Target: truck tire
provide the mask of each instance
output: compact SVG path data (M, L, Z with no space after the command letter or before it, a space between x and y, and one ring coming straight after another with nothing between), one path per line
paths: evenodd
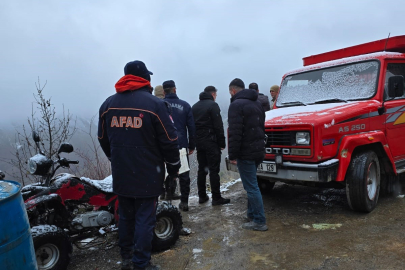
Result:
M53 225L39 225L31 228L31 232L33 240L35 252L38 268L38 270L65 270L69 264L73 248L70 240L68 235L64 231L64 230Z
M180 232L182 228L182 217L177 207L166 202L159 202L157 207L156 218L156 225L154 231L154 236L152 242L152 251L163 251L168 249L175 244L179 237Z
M264 178L258 177L257 176L258 184L259 188L262 194L270 194L272 191L275 184L275 182L272 182Z
M364 212L371 212L376 207L379 195L380 187L380 167L377 155L372 151L366 151L354 155L351 161L346 177L346 193L349 206L354 210Z

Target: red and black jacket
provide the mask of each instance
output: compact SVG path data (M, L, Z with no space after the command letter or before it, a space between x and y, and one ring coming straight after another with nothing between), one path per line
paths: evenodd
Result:
M111 161L113 181L113 192L119 195L130 197L155 197L163 193L163 184L165 173L164 163L167 162L168 173L175 173L180 168L179 150L176 130L169 114L169 110L165 102L151 94L149 81L133 75L126 75L117 82L116 89L117 93L111 96L101 105L99 113L98 139L104 152Z

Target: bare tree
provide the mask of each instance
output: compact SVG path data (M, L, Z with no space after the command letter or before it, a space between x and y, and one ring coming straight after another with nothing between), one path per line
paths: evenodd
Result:
M90 140L87 144L86 142L87 150L82 150L80 149L75 151L78 156L82 158L84 163L79 172L79 174L92 179L96 179L101 180L112 174L111 173L111 166L110 162L102 151L102 150L97 138L97 130L94 129L95 125L94 124L95 116L93 116L90 121L89 126L89 130L87 131L80 129L80 131L87 135Z
M15 141L13 144L14 149L11 160L1 160L12 166L15 170L9 174L15 179L20 181L24 185L30 182L43 180L30 175L27 170L27 162L29 158L38 153L36 146L31 138L31 134L33 130L37 131L41 138L42 149L48 158L55 158L59 148L62 143L69 140L76 131L76 121L72 119L72 116L69 112L65 113L64 106L60 117L56 112L55 106L51 103L51 99L44 96L43 91L47 82L42 86L38 77L38 81L35 83L36 89L34 96L35 101L32 105L32 110L31 117L27 118L28 125L23 125L21 129L16 129ZM36 104L36 111L34 107Z

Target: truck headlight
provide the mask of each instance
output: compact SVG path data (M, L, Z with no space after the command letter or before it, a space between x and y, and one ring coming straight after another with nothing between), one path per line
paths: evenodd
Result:
M296 144L303 145L309 145L310 143L310 133L308 132L297 132L296 135Z

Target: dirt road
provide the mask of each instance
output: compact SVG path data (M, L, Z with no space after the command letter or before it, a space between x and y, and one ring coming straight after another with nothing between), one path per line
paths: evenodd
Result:
M184 226L191 228L193 233L188 236L182 236L173 248L165 252L153 254L152 261L161 265L163 269L229 269L233 270L246 269L405 269L405 198L381 198L376 209L371 214L363 214L351 211L347 204L344 190L314 188L281 184L276 185L271 195L263 197L269 231L265 232L246 231L240 227L245 222L247 198L240 181L227 190L223 196L231 198L231 205L211 207L210 201L200 206L196 198L191 199L189 212L183 213ZM68 270L120 269L119 250L116 246L110 249L99 248L85 251L75 250Z

